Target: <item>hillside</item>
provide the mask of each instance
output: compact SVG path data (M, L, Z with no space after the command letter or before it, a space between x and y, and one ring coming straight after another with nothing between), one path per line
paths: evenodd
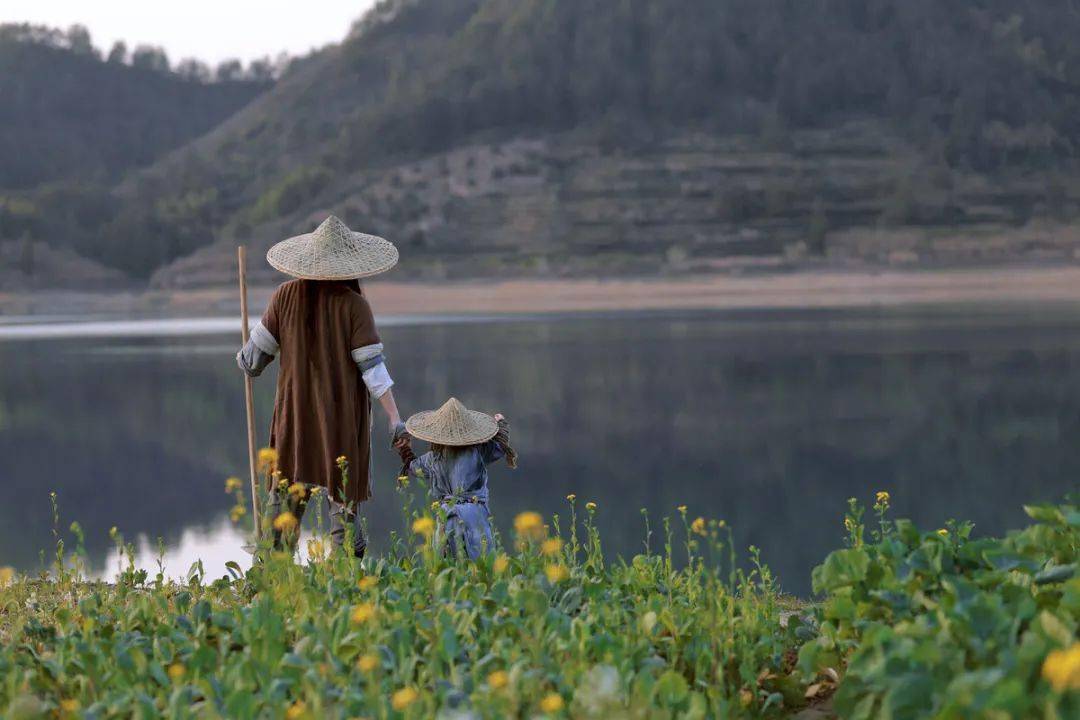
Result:
M1077 156L1080 140L1080 53L1072 40L1080 29L1080 15L1067 0L942 3L931 0L724 0L574 0L401 0L385 2L355 26L344 41L295 64L271 90L206 135L126 179L114 192L116 212L70 229L84 254L164 286L210 283L228 248L240 240L260 248L287 234L308 230L322 213L337 212L355 227L383 233L403 246L405 277L493 273L578 274L680 271L725 267L740 259L947 263L1076 258L1076 244L1031 229L1071 223L1079 210Z

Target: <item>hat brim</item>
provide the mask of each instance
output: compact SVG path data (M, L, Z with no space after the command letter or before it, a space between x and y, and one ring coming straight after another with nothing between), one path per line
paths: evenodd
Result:
M461 428L448 428L434 417L437 411L424 411L409 417L405 424L407 432L415 438L436 444L457 447L478 444L492 439L498 433L499 427L494 417L480 411L466 410L467 423Z
M357 248L345 254L319 254L313 232L288 238L271 247L266 256L268 263L277 270L296 278L314 280L346 280L364 278L384 273L396 265L399 259L398 249L391 243L380 237L352 231L351 236Z

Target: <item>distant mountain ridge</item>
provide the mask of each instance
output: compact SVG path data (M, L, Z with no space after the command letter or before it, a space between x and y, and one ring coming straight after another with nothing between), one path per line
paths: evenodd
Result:
M0 27L0 128L0 189L20 189L59 179L82 178L103 181L115 179L124 171L147 164L209 130L267 88L268 82L239 81L210 83L186 79L177 74L105 60L88 51L78 51L27 39L19 26Z
M197 284L209 277L215 251L240 241L261 247L287 234L308 230L325 212L337 212L356 228L381 232L403 245L413 262L401 271L416 274L680 271L722 267L732 258L839 258L920 262L1008 261L1033 251L1031 243L980 248L936 238L993 232L1034 222L1070 223L1080 212L1077 158L1080 147L1080 14L1068 0L947 2L928 0L401 0L383 3L357 23L344 41L296 63L268 92L199 138L125 178L109 195L112 208L104 217L70 224L66 238L79 251L140 278L154 274L157 284ZM888 228L913 228L923 235L894 252L880 244ZM1074 248L1036 242L1041 257L1073 258ZM876 233L878 248L866 254L852 238L860 232Z

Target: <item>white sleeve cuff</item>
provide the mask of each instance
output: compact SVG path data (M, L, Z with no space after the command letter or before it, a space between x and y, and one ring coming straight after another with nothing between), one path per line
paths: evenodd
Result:
M387 370L385 363L380 362L379 364L366 370L362 374L363 380L370 394L376 399L380 398L384 394L392 387L394 383Z
M260 321L250 330L250 339L258 348L268 355L275 356L279 351L279 345L275 337L265 327Z

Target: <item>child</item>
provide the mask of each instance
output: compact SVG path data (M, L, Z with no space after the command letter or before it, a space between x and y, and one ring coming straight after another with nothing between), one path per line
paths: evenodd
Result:
M446 517L445 534L448 554L457 557L462 549L471 560L494 548L488 508L487 465L505 457L509 467L516 468L516 454L508 441L508 423L500 413L493 416L467 409L455 398L450 398L439 410L418 413L396 427L394 439L404 462L403 474L411 474L428 482L430 494L439 502ZM429 452L417 458L407 441L408 435L431 443Z

